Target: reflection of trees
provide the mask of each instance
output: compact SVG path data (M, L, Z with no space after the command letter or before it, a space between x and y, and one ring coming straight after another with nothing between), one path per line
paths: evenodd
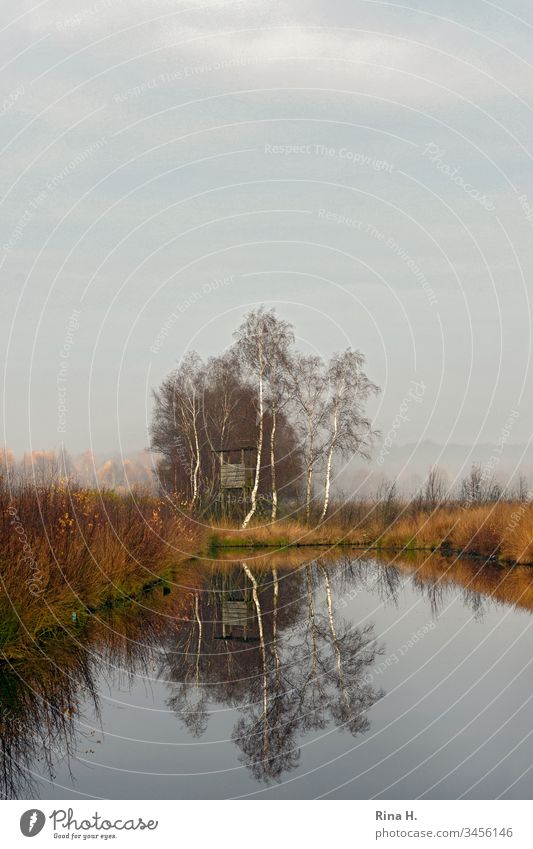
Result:
M205 591L195 593L194 612L180 627L171 648L167 650L161 674L174 682L169 705L192 734L199 735L207 729L207 706L210 700L221 701L235 708L249 697L250 681L257 679L258 671L263 669L262 658L267 651L260 597L263 593L257 582L255 589L243 569L230 568L214 573ZM273 617L269 607L269 623Z
M330 567L321 562L306 565L302 570L279 577L276 569L256 569L245 562L221 575L214 574L210 591L205 591L195 609L200 612L197 623L192 619L169 654L165 671L175 682L169 704L192 732L201 734L205 729L189 706L201 703L205 712L208 698L236 707L240 715L233 731L233 739L240 751L242 760L258 780L276 779L298 764L300 753L298 741L301 734L326 728L331 722L355 735L368 730L367 712L380 695L367 683L365 672L374 662L377 651L371 626L355 629L336 615ZM247 626L228 634L226 623L228 602L247 605ZM204 645L199 649L200 620L203 620Z
M466 608L470 609L476 619L481 620L490 606L511 605L529 611L533 611L533 585L530 567L516 566L511 569L491 561L463 557L451 556L447 557L438 552L410 552L408 557L401 553L393 553L382 551L379 557L391 559L394 564L394 568L410 582L414 590L429 602L434 616L438 616L442 608L460 595Z
M194 594L194 618L188 627L183 628L181 635L173 652L167 659L171 658L171 671L175 671L175 662L174 658L178 657L184 663L180 664L182 679L177 686L173 695L169 700L168 705L182 720L188 729L195 737L199 737L207 730L208 720L208 698L206 690L201 685L201 665L202 657L203 625L199 610L199 593L197 590Z
M161 630L162 619L156 614L162 603L169 605L161 588L150 593L152 612L138 605L128 604L91 619L81 632L72 625L72 633L63 632L18 660L8 660L0 656L0 798L33 798L38 795L38 777L53 781L59 764L68 763L76 757L81 742L93 744L96 731L82 733L76 724L82 700L89 700L98 716L97 679L101 685L102 668L108 663L115 667L113 679L132 676L135 671L146 671L152 645Z
M291 570L272 567L268 558L265 563L219 564L215 570L199 563L187 582L191 590L164 595L163 588L151 591L149 607L128 605L89 620L81 632L72 624L72 632L50 640L42 650L11 665L0 666L0 744L2 748L0 791L6 797L38 795L38 775L53 781L57 766L76 758L83 741L91 745L95 739L81 733L77 721L81 699L88 699L98 712L97 688L103 684L102 669L111 668L112 683L126 684L136 672L148 673L155 656L163 658L160 674L172 682L168 704L192 734L199 737L207 730L210 703L221 703L239 711L232 735L242 760L259 780L275 779L298 764L300 736L334 724L358 735L368 727L366 713L379 695L365 683L365 671L377 653L370 629L351 628L340 616L335 599L361 580L354 565L339 570L322 561Z
M171 682L169 705L193 735L200 736L207 730L210 704L219 703L239 711L232 735L242 760L259 780L275 779L298 764L301 736L336 726L358 735L368 728L367 713L380 694L368 686L368 672L377 651L371 628L354 628L342 619L342 612L361 590L377 593L384 602L395 602L404 583L427 599L435 614L461 591L464 604L480 617L488 604L516 605L525 610L533 611L533 586L530 567L503 569L494 564L462 559L447 559L438 554L405 557L394 553L391 564L345 557L308 563L306 552L292 549L280 560L266 556L239 565L194 563L182 574L173 592L160 587L151 591L143 607L130 603L91 618L82 630L72 624L71 631L37 645L31 655L9 663L0 659L0 795L5 798L34 797L38 791L37 775L52 780L60 762L63 767L76 757L84 740L77 723L82 698L98 707L96 688L107 674L122 687L136 673L151 674L154 662L163 657L160 673ZM95 739L85 735L88 745Z
M382 551L380 558L391 557L391 562L381 559L368 558L353 560L347 557L342 559L342 572L344 585L360 583L366 589L377 592L382 601L398 605L398 597L404 580L428 603L433 617L437 618L444 606L460 594L466 607L471 609L474 617L481 620L485 612L488 596L500 597L507 603L515 603L518 587L511 586L510 570L497 576L494 566L489 566L483 561L477 565L465 559L457 558L448 561L438 553L409 553L408 558L405 554ZM524 601L525 592L522 588L519 600Z
M84 650L64 651L65 646L55 644L50 655L34 658L29 662L12 663L5 661L0 670L0 740L1 750L0 773L0 793L3 798L16 798L20 795L35 796L34 780L30 771L30 766L53 781L58 762L71 757L73 749L74 728L72 720L77 714L78 692L83 689L86 694L95 697L93 679Z
M398 597L401 587L401 573L394 565L380 562L375 564L374 573L374 581L372 589L376 589L380 598L386 602L390 601L396 605L398 604Z
M389 563L371 558L360 559L344 555L335 559L337 581L337 585L343 596L353 597L359 587L370 592L376 592L381 600L385 603L391 603L397 606L402 582L401 572L394 563Z

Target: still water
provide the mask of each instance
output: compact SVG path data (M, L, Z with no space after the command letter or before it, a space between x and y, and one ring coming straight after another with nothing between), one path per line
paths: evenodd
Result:
M521 568L507 570L473 561L455 561L435 555L404 561L306 553L195 562L179 569L173 581L118 609L93 618L88 626L47 642L33 657L5 666L0 674L1 794L8 798L368 798L532 798L533 789L532 571Z

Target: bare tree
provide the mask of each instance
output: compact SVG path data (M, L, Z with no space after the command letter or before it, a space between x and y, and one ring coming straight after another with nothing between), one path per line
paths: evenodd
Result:
M175 481L176 492L179 466L186 468L189 478L189 493L193 506L198 498L201 444L199 431L203 384L205 377L205 367L196 353L191 352L183 360L178 369L165 380L159 390L154 393L155 406L151 432L151 447L162 454L173 469Z
M230 349L221 356L209 358L206 368L206 380L203 401L203 423L209 448L209 455L205 464L206 470L203 477L204 489L211 494L217 477L218 465L218 449L233 441L236 436L237 422L242 422L243 402L247 400L247 389L243 384L240 363L235 351Z
M261 308L251 311L234 334L236 341L235 348L244 366L250 375L257 392L257 414L256 465L252 490L250 508L243 521L242 526L245 529L257 511L257 496L259 491L265 424L265 388L269 375L279 374L282 360L293 338L291 325L277 318L274 311Z
M425 482L423 496L423 501L425 509L433 510L445 502L447 494L447 487L443 476L438 467L434 466L429 471Z
M329 503L333 459L337 451L345 456L358 455L368 460L373 434L370 421L363 416L364 405L369 396L378 392L378 387L369 380L363 370L365 359L361 352L348 349L341 354L335 354L329 364L326 377L330 394L330 398L327 408L326 468L323 505L320 522L326 517Z
M18 470L19 476L23 481L30 482L39 487L48 485L53 482L57 483L64 477L68 477L72 472L72 465L64 451L59 458L54 451L34 451L29 454L24 454Z
M529 492L530 491L527 479L524 475L521 474L516 482L512 493L511 498L521 503L527 502L530 498Z
M159 484L163 491L194 508L196 512L216 510L216 489L219 482L219 462L217 450L226 445L251 444L257 437L256 406L257 393L235 348L218 357L212 357L205 366L197 355L191 354L163 382L154 395L154 408L151 426L151 449L159 453L156 472ZM273 458L275 467L270 475L273 481L288 494L295 488L291 483L300 471L295 432L289 420L280 387L273 401L270 394L279 383L272 378L272 391L265 375L267 391L264 414L264 431L275 430L270 448L274 448ZM267 495L270 482L265 473L260 481L259 494ZM269 467L269 447L264 443L260 468Z
M467 477L464 478L461 483L461 499L467 503L479 501L483 501L483 474L481 464L473 464Z
M496 501L500 499L502 495L502 488L489 473L489 467L484 468L480 463L474 463L471 468L467 477L462 480L461 487L461 498L465 505L467 506L473 503L484 503Z
M309 521L311 508L313 477L316 465L323 455L324 445L322 429L327 415L327 380L323 361L319 356L298 354L290 362L290 380L293 402L296 410L297 426L300 433L305 469L305 502L306 520Z
M398 495L398 489L396 481L390 481L384 479L377 488L375 499L379 509L381 524L387 527L397 518L401 511L401 504Z
M280 413L287 405L291 397L291 391L289 377L291 356L291 347L294 342L294 334L291 326L284 322L277 320L276 324L271 328L267 353L267 387L269 408L271 419L270 442L270 459L272 500L271 517L273 521L277 518L278 502L278 495L276 471L276 452L278 433L278 421Z
M332 470L336 455L367 457L374 434L363 410L368 398L379 390L363 372L365 360L360 352L349 349L333 356L327 369L321 357L293 352L294 334L292 325L278 317L274 311L261 306L247 314L234 335L236 343L222 357L211 357L206 366L195 352L190 352L154 394L155 404L151 430L151 448L161 454L157 469L160 486L195 508L195 512L213 510L216 483L219 479L216 452L231 443L233 447L255 444L256 455L249 501L245 506L242 527L246 528L258 510L258 505L271 494L271 520L277 519L280 494L293 498L305 477L305 518L310 521L314 479L317 470L324 470L324 492L320 521L326 517L330 500Z

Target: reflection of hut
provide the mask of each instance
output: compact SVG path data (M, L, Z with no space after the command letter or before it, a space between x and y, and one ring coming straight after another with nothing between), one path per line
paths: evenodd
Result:
M245 600L231 599L222 599L221 609L222 621L222 638L225 639L237 637L247 640L248 636L249 625L253 624L251 607L249 603Z
M223 507L228 504L241 502L244 506L248 501L253 484L254 471L253 464L255 448L248 446L241 446L237 447L222 447L214 450L218 455L220 462L220 496Z
M242 572L232 573L221 576L221 586L217 593L220 606L220 617L218 621L221 627L219 639L255 640L259 637L251 590L245 578L243 582Z

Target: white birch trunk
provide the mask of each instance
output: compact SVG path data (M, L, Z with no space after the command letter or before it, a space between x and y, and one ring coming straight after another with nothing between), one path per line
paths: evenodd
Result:
M313 647L312 653L313 661L313 679L316 678L318 653L317 650L317 631L315 615L315 610L311 577L311 571L309 565L305 565L307 589L307 599L309 619L311 626L311 631Z
M306 485L306 522L309 523L310 519L312 484L312 480L314 468L314 439L313 424L309 416L308 418L309 452L307 462Z
M273 584L273 609L272 642L275 660L278 681L279 681L280 661L277 640L277 616L278 608L279 586L277 568L272 568Z
M319 565L324 575L326 590L326 596L328 612L328 616L333 643L337 659L337 668L339 683L343 698L347 704L348 700L342 668L342 658L337 636L334 621L331 587L329 577L327 570L324 566Z
M309 522L310 518L310 512L311 492L312 482L313 468L312 466L308 466L306 478L306 521Z
M242 529L246 528L256 511L257 503L257 496L259 485L262 449L263 443L264 415L263 392L263 366L261 362L260 368L259 381L259 431L257 445L257 456L254 485L252 490L251 499L251 504L250 509L243 522Z
M263 755L266 756L268 749L268 695L267 664L266 649L263 626L262 613L259 597L257 582L253 574L246 563L242 562L243 568L252 585L252 594L258 620L259 639L263 671L263 720L264 724L263 747Z
M200 452L196 419L197 419L196 408L193 413L193 424L196 460L193 475L193 495L192 504L195 504L198 494L198 477L200 465Z
M195 613L198 624L198 643L197 647L196 668L196 687L199 688L199 668L201 652L202 638L202 622L199 613L199 602L198 593L195 593Z
M277 418L275 406L273 407L272 414L272 427L270 439L270 457L271 469L272 491L272 506L271 517L272 521L276 520L277 516L278 499L277 494L276 471L275 466L275 442Z
M337 409L335 409L333 434L328 453L326 469L325 488L323 507L319 522L323 522L326 516L329 503L331 477L332 461L337 439L338 423L338 418Z

